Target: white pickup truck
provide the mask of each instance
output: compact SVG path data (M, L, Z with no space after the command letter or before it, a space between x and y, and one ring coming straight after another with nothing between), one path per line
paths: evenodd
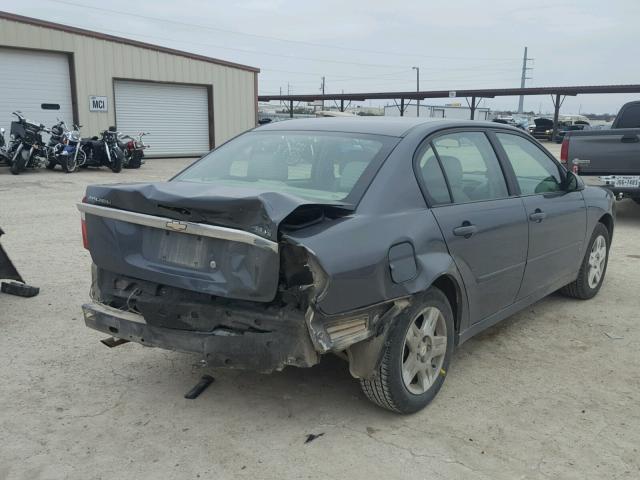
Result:
M582 176L597 176L603 186L609 189L620 199L626 197L632 198L640 205L640 101L625 103L618 113L610 129L600 130L572 131L567 133L563 141L561 149L561 161L574 171Z

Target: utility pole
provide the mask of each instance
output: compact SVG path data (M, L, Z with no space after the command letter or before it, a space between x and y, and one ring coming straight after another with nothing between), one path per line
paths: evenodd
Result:
M420 92L420 84L419 75L420 71L419 67L413 66L412 69L417 71L416 72L416 84L417 84L416 88L416 92ZM416 98L417 111L417 115L415 116L419 117L420 115L420 100Z
M323 97L325 93L325 78L323 75L321 78L322 82L321 83L321 90ZM321 107L322 111L324 111L324 97L322 100Z
M528 62L533 61L533 59L527 57L527 52L528 54L528 49L525 45L524 50L522 69L521 82L520 88L525 88L525 84L527 79L531 79L531 77L527 77L527 71L533 68L528 66ZM524 97L522 94L519 98L518 111L519 115L523 113L523 107Z

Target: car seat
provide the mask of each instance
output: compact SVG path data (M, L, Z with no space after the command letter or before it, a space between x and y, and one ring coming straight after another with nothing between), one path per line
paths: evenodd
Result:
M465 202L470 200L469 196L463 190L464 185L463 182L463 169L460 160L456 157L448 155L441 155L440 157L453 197L453 201L456 203Z

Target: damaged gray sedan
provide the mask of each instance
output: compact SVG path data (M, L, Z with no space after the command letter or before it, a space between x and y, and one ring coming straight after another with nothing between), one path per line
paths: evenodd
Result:
M558 289L571 296L586 299L595 296L603 282L614 225L613 197L606 189L586 187L576 175L565 170L545 149L520 130L494 123L431 121L419 119L297 119L276 123L242 134L200 159L168 182L89 186L79 209L82 213L83 238L93 260L91 302L83 306L86 325L121 340L202 355L209 365L269 372L289 366L311 367L330 351L348 359L351 374L360 380L365 395L379 406L403 413L415 412L430 402L444 383L454 346Z

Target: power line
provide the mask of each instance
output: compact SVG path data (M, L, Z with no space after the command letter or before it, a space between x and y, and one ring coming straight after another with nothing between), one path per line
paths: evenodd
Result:
M334 63L342 65L352 65L364 67L383 68L399 68L408 69L409 67L405 65L383 64L376 64L328 59L323 59L276 53L258 50L238 48L209 43L192 41L179 39L174 39L162 36L137 33L136 36L143 37L175 43L175 42L182 43L191 44L199 46L205 46L227 50L238 51L243 53L256 54L279 57L289 59L295 59L326 63ZM131 33L113 29L101 28L102 31L128 36ZM468 70L482 69L486 68L490 69L493 67L485 66L472 67ZM60 2L63 0L49 0ZM435 70L440 68L433 67ZM466 68L461 70L467 70Z
M197 42L185 40L177 39L154 35L135 33L139 37L143 37L170 42L174 42L192 44L200 46L207 46L227 50L238 51L244 53L264 55L279 57L291 60L291 59L304 60L315 62L328 63L334 63L344 65L354 65L362 67L387 68L409 68L405 65L381 64L362 63L350 61L344 61L328 59L323 59L293 55L283 54L251 49L245 49L202 42ZM126 36L130 35L130 32L125 32L113 29L101 28L102 31ZM60 0L49 0L52 1L62 1Z
M297 71L277 69L265 68L261 68L261 72L271 72L286 73L300 75L304 75L316 77L324 75L323 73L304 71ZM363 76L362 75L358 76L332 75L333 79L349 80L354 79L362 79L371 78L371 74ZM379 74L374 75L381 77L396 76L406 72L406 67L401 70L391 72ZM305 83L311 83L316 84L316 81L308 81Z
M129 17L133 17L191 27L195 27L208 30L262 39L266 39L289 43L326 48L363 52L377 54L426 58L433 59L456 60L470 60L474 59L483 60L519 60L518 58L506 57L464 57L442 56L435 56L402 52L383 51L363 49L354 47L340 46L288 39L265 35L255 34L194 23L139 14L139 13L126 12L102 7L90 6L65 0L48 0L54 3L65 4L71 6L84 8L123 15Z

